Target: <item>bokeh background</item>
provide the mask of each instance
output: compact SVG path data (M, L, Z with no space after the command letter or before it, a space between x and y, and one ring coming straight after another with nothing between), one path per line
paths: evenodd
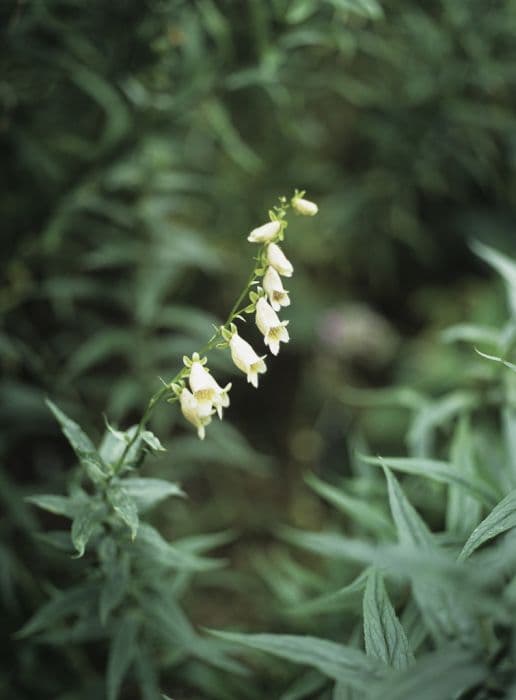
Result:
M153 518L172 537L230 529L235 537L219 549L229 568L189 588L184 602L190 618L201 626L258 630L304 629L281 612L299 591L341 574L310 560L303 570L274 532L283 523L316 530L334 526L338 519L303 481L307 471L329 480L348 476L357 450L399 455L421 449L421 433L406 435L417 392L436 397L455 387L474 360L471 348L447 342L442 330L458 322L495 324L504 318L502 286L471 251L471 241L482 241L510 255L516 253L516 1L476 0L187 0L4 0L1 4L0 91L1 192L0 385L0 590L4 633L0 690L10 698L83 698L103 669L94 651L15 642L10 638L52 589L77 578L87 567L47 548L36 533L60 524L57 519L40 517L22 498L32 492L63 492L73 459L43 401L48 395L98 439L104 428L103 414L121 428L136 422L150 393L211 335L211 325L226 317L252 266L247 231L262 223L278 196L302 187L321 208L316 219L292 219L285 248L295 267L288 313L292 340L271 363L256 393L236 374L224 353L214 354L210 363L219 378L233 381L232 404L223 423L214 424L201 444L173 406L159 409L151 427L170 448L147 472L180 481L190 497L187 502L162 505ZM259 667L256 697L278 697L283 673ZM183 679L172 687L178 698L200 698ZM243 688L212 697L246 697ZM353 528L340 516L337 526ZM125 698L139 697L128 686Z

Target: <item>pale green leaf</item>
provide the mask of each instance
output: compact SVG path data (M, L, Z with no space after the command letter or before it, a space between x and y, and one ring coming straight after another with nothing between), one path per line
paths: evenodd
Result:
M123 481L123 487L127 494L134 500L139 512L144 512L171 496L182 497L186 496L178 484L161 479L153 478L128 478Z
M467 491L457 485L449 484L446 512L446 519L447 531L463 537L467 536L478 523L481 516L481 505L478 500L470 496ZM469 421L467 417L463 417L457 424L454 434L451 450L450 460L452 468L456 469L459 473L467 476L475 473L474 456L474 445Z
M46 511L69 518L74 518L77 508L77 503L70 498L57 495L38 494L26 497L26 501Z
M497 495L490 486L474 475L461 473L446 462L419 458L403 458L363 457L364 461L370 464L381 466L385 465L392 469L406 473L426 477L441 483L456 485L485 505L492 506L497 500Z
M77 551L76 557L82 557L85 551L86 546L90 538L99 527L106 513L105 508L96 502L88 502L79 508L72 524L71 535L72 542Z
M308 666L317 669L326 676L335 680L341 680L354 687L363 688L369 687L372 682L385 676L388 672L387 667L379 661L368 657L360 650L323 639L307 636L264 634L243 634L226 632L210 631L222 639L253 649L268 653L291 662Z
M416 663L408 669L379 684L370 695L370 700L442 700L462 696L462 692L480 682L486 676L486 669L478 659L465 651L457 647L447 647L418 659Z
M144 442L154 451L166 451L166 448L162 444L157 436L149 430L146 430L141 433L141 437Z
M475 241L472 245L473 250L501 275L506 283L509 302L513 315L516 315L516 262L507 256L492 248L479 242Z
M305 478L306 482L313 488L316 493L333 505L339 510L347 515L354 521L361 524L366 529L371 530L377 534L386 535L393 534L393 529L392 524L387 516L378 508L361 499L346 494L342 488L338 488L324 482L312 474L308 474Z
M464 546L459 556L459 561L464 560L470 556L476 549L486 542L511 529L516 527L516 490L509 493L503 500L499 502L487 516L475 529L471 534Z
M59 423L64 434L68 440L81 464L86 468L88 472L98 473L99 477L106 478L109 474L103 462L92 442L79 425L69 418L54 404L49 400L45 401Z
M139 522L138 511L135 502L122 486L114 486L107 491L107 497L113 508L116 513L129 528L131 533L131 537L133 541L137 534Z
M414 658L408 642L407 636L397 616L389 598L382 577L374 568L368 575L363 601L364 637L367 655L381 660L386 664L402 671L413 663Z

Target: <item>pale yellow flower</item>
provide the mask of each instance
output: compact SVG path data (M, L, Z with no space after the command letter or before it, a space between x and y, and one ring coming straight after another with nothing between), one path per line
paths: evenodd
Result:
M270 265L267 269L262 282L264 289L269 299L269 303L275 311L279 311L282 306L285 307L290 305L289 291L284 290L281 278L275 268Z
M200 361L194 360L191 365L189 379L190 387L194 397L197 402L200 415L211 415L212 408L216 408L219 418L222 418L222 409L228 407L230 403L228 393L231 387L231 383L222 388Z
M198 437L202 440L205 438L205 426L211 422L212 418L212 412L207 415L199 410L199 406L198 402L193 395L187 388L183 388L179 398L182 412L185 418L197 428Z
M235 331L229 342L230 349L233 362L239 369L247 375L247 381L257 388L258 386L258 375L266 372L266 365L264 361L265 356L259 357L249 343L239 336Z
M270 243L267 247L267 260L270 266L272 266L281 276L291 277L293 273L293 267L292 265L278 245L274 243Z
M278 221L271 221L263 225L252 230L249 235L247 240L254 243L265 243L271 241L279 232L282 224Z
M265 345L269 347L272 354L277 355L280 347L280 342L289 342L289 335L286 327L288 321L280 321L276 313L263 296L257 301L256 308L256 324L260 331L264 336Z

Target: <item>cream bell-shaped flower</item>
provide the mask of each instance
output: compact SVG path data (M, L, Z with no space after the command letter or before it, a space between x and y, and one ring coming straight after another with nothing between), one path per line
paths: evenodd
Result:
M228 407L230 403L228 393L231 387L231 383L222 388L200 361L194 360L191 365L189 379L190 387L194 397L197 402L200 415L211 415L213 406L216 410L219 418L222 418L222 409Z
M270 266L272 266L281 276L291 277L293 273L293 267L292 265L278 245L274 243L270 243L267 248L267 260Z
M212 418L212 412L207 415L199 411L199 405L193 394L187 389L187 388L183 388L179 397L182 413L187 420L197 428L198 437L202 440L205 438L205 426L211 422Z
M239 336L235 331L229 342L232 359L237 368L246 374L248 383L251 383L256 389L258 386L258 375L266 372L266 365L264 361L265 356L259 357L249 343Z
M275 311L279 311L282 306L285 307L290 305L289 291L284 290L281 278L276 269L269 265L262 280L263 287L269 299L269 303Z
M292 206L296 212L304 216L315 216L318 212L318 206L313 202L300 197L294 197L291 201Z
M271 221L263 225L252 230L249 235L247 241L255 243L265 243L271 241L279 232L281 228L281 223L278 221Z
M280 321L276 313L263 296L256 302L256 324L260 331L264 336L265 345L269 347L272 354L277 355L280 347L280 342L289 342L289 335L286 327L288 321Z

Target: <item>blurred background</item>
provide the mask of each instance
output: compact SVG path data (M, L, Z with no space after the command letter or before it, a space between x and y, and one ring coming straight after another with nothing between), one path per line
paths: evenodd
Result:
M184 603L191 619L200 626L260 630L301 629L281 611L296 594L292 584L316 588L328 574L311 560L287 590L279 571L299 566L273 534L282 523L314 530L336 526L337 518L304 483L306 472L332 481L350 475L356 450L395 455L421 449L421 432L407 436L408 420L420 393L435 398L457 385L475 360L470 346L447 342L442 330L458 322L494 325L505 318L502 286L470 250L473 239L516 254L516 1L476 0L247 0L4 0L1 4L0 93L1 192L0 383L0 591L6 635L0 688L11 698L84 698L76 688L102 672L87 654L9 639L52 589L78 577L86 566L47 548L35 535L60 521L39 516L22 499L31 492L63 492L73 459L43 401L48 395L98 440L106 417L121 428L137 421L151 392L211 336L211 324L224 320L253 265L246 233L263 222L278 196L302 188L321 208L316 219L291 218L285 249L295 268L288 311L291 337L254 392L234 371L225 353L215 353L209 363L220 382L233 381L232 404L223 423L212 424L202 444L173 406L158 409L151 427L170 448L146 473L180 481L190 500L161 506L153 518L170 537L230 529L236 536L220 550L230 567L189 590ZM177 698L200 698L186 684L175 687ZM258 344L258 335L249 327L247 339ZM337 527L352 527L340 516Z

